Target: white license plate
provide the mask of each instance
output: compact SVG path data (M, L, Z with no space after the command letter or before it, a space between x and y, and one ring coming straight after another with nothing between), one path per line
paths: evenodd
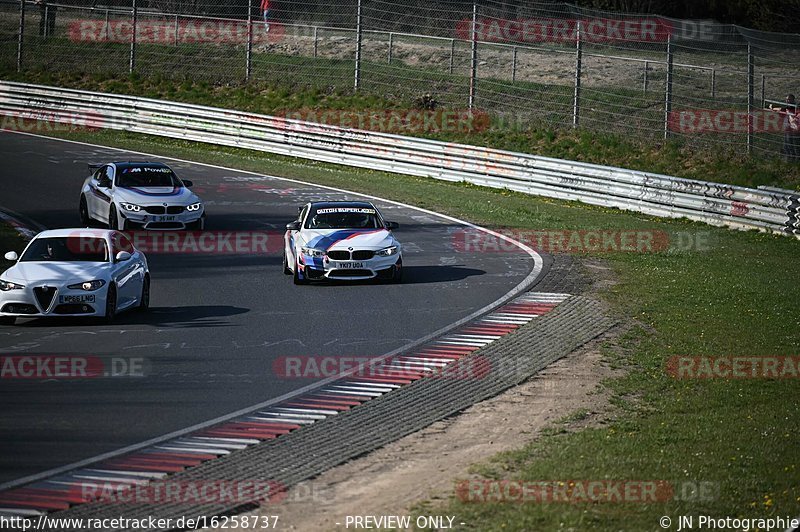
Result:
M365 262L338 262L335 267L339 269L365 269Z
M176 217L174 216L154 216L154 221L159 222L168 222L175 221Z
M95 295L91 294L92 295L59 295L59 304L80 303L95 303Z

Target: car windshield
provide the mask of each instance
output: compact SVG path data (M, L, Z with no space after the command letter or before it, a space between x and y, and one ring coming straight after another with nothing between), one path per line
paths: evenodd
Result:
M371 208L353 207L331 207L327 208L319 208L309 216L306 226L309 229L375 229L383 227L376 210Z
M102 238L73 236L75 237L63 237L41 238L35 239L25 251L19 261L24 262L58 261L61 262L108 262L108 251L106 241Z
M136 167L124 167L120 168L117 174L117 186L122 187L176 187L181 186L180 181L170 168L162 166L138 166Z

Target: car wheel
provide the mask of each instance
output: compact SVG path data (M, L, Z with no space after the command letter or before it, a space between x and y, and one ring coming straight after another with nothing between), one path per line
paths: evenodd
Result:
M194 222L187 224L186 228L189 230L193 230L200 231L204 230L204 218L200 218L200 219Z
M3 316L1 317L0 318L0 326L13 326L15 323L16 318L12 316Z
M308 280L300 272L299 266L296 263L293 274L293 281L295 285L303 285L308 283Z
M90 217L89 217L87 204L85 196L82 195L80 200L79 211L80 217L80 221L81 225L85 227L89 227L91 223Z
M392 283L398 284L402 282L403 271L402 264L402 260L399 260L393 268L393 274L391 280Z
M283 259L283 271L285 275L292 275L293 273L291 269L289 268L288 264L288 260L285 252L284 250Z
M117 300L117 295L115 285L111 284L109 286L106 298L106 303L105 314L102 321L106 324L112 324L116 316Z
M108 223L109 229L115 230L119 230L118 223L118 218L115 207L112 205L110 208Z
M150 279L149 275L146 275L143 281L142 287L142 291L138 308L141 311L146 311L149 309L150 301Z

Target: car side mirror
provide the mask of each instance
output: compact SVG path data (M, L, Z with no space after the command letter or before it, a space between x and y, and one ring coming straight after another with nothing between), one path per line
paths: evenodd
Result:
M14 251L8 251L4 256L5 259L9 261L14 261L18 260L18 254Z
M130 259L132 255L128 252L124 251L119 251L121 252L118 252L115 258L115 262L124 262Z
M193 181L186 179L181 180L186 188L190 188L194 186L194 185Z
M296 231L301 229L301 222L299 221L295 221L286 225L286 229L292 231Z
M387 230L391 230L398 229L399 227L399 223L391 221L385 221L385 226Z

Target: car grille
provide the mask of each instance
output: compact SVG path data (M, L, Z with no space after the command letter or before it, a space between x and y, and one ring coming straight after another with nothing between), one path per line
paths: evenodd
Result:
M180 214L184 211L184 207L182 206L168 206L166 210L167 214Z
M335 260L350 260L350 251L329 251L327 254L330 259Z
M374 251L364 250L358 250L352 252L352 256L353 260L367 260L372 259L375 253Z
M333 260L337 260L341 261L348 260L368 260L373 258L375 254L375 251L363 250L357 250L353 252L338 250L328 252L328 257Z
M337 278L360 277L371 277L373 273L369 270L357 269L338 269L332 270L329 274L329 278Z
M55 307L53 313L58 314L82 314L93 313L94 309L90 305L84 304L63 304Z
M184 228L184 224L180 222L152 222L146 225L147 229L180 229Z
M165 214L165 207L161 206L150 206L148 207L144 207L144 209L147 213L155 215L164 214Z
M34 314L39 313L35 306L27 304L10 303L5 305L2 309L2 312L13 314Z
M42 311L46 312L50 306L52 302L56 292L56 287L35 287L33 291Z

